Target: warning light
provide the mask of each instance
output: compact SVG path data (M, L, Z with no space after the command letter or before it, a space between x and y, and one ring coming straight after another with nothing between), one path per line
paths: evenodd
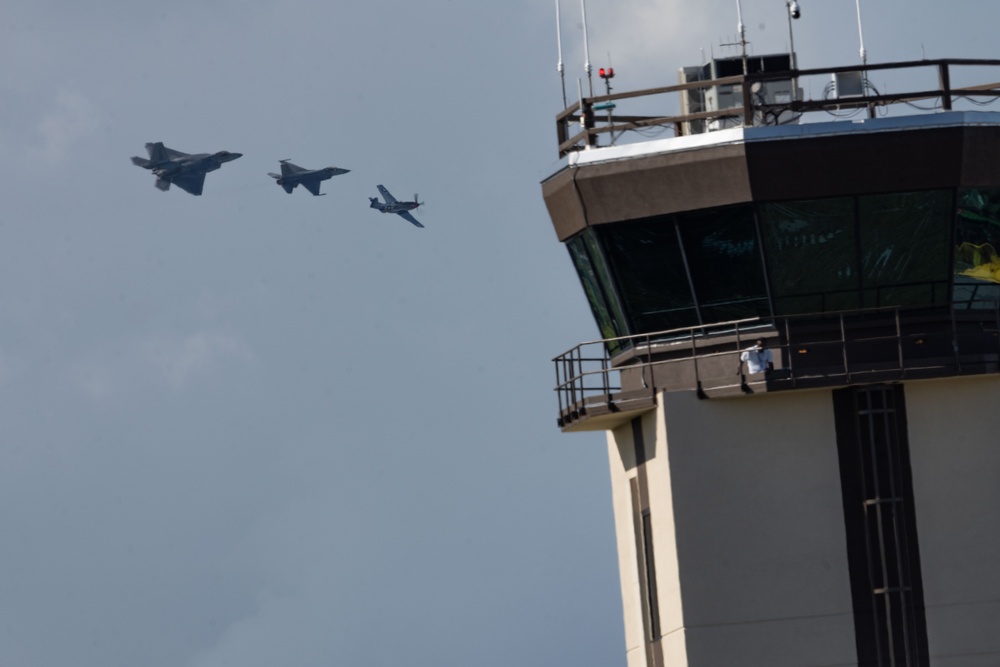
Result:
M603 67L599 69L599 77L605 79L609 79L614 77L614 72L613 68L609 68L605 69Z

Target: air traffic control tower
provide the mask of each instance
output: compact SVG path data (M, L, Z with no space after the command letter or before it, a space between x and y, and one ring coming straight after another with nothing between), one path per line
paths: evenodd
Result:
M628 667L997 667L1000 663L1000 108L988 105L999 96L1000 61L948 60L797 70L787 56L732 71L731 62L681 70L680 85L585 98L556 116L561 165L541 185L556 235L567 246L602 339L579 344L555 359L558 426L564 431L607 432ZM762 337L772 352L774 370L752 374L740 354ZM892 93L871 86L876 74ZM801 90L823 91L810 100Z

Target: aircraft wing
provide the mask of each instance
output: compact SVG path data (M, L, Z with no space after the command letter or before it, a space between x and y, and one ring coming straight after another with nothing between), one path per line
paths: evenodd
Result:
M171 160L180 158L189 157L190 154L164 147L163 146L163 150L167 156Z
M407 211L400 211L396 213L414 225L420 228L424 228L424 225L417 220Z
M389 192L383 185L378 185L377 188L383 197L386 204L394 204L398 202Z
M291 163L287 161L281 161L281 167L282 177L286 177L291 176L306 170Z
M171 179L172 183L189 193L196 196L202 194L206 174L203 172L198 173L187 173L176 176Z
M147 167L150 164L157 164L170 161L174 157L187 155L170 149L165 148L162 142L152 142L144 144L150 159L144 164L140 164L133 159L133 162L139 166Z
M320 196L320 188L321 180L315 177L305 177L300 180L299 183L315 196Z

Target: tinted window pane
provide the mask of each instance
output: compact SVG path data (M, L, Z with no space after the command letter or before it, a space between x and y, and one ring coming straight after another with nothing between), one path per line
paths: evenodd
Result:
M866 289L864 307L895 305L921 305L946 302L947 298L948 269L950 250L950 190L859 197L859 206L862 266L862 283Z
M605 299L612 324L617 336L623 336L628 335L625 318L618 298L616 289L611 278L604 255L593 229L587 229L581 235L585 244L600 286Z
M592 263L586 249L586 245L580 235L569 240L566 244L584 290L600 332L602 338L613 338L618 336L617 323L613 321ZM617 348L608 351L615 352Z
M760 249L755 231L752 207L736 207L688 214L678 217L685 253L704 323L719 322L770 315L766 292L766 284Z
M777 314L805 313L852 309L860 307L857 245L852 198L841 198L765 205L760 206L762 234Z
M1000 247L1000 189L971 189L960 191L956 221L956 243L954 269L954 299L957 307L975 306L979 300L1000 300L1000 257L997 252ZM992 307L992 305L979 302L979 306Z
M664 217L645 221L602 225L596 229L607 254L633 333L645 333L696 325L698 323L690 287L687 280L676 232L672 218Z

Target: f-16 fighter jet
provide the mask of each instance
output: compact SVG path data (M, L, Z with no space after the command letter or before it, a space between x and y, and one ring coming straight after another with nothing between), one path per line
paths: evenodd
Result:
M132 164L152 171L158 177L154 186L163 191L169 190L172 183L193 195L201 195L206 174L220 168L222 164L240 158L242 154L223 151L212 154L188 154L164 147L162 142L145 144L150 159L131 157Z
M269 173L272 178L276 179L278 185L283 187L287 193L292 193L295 187L301 184L315 196L320 196L320 183L337 175L348 173L350 170L334 167L328 167L316 170L305 169L291 163L287 160L280 160L281 168L281 174Z
M416 194L413 201L397 201L382 184L377 187L386 203L379 202L378 198L374 198L370 197L370 207L378 210L384 213L394 213L399 215L417 227L425 227L408 212L423 204L423 202L419 202Z

